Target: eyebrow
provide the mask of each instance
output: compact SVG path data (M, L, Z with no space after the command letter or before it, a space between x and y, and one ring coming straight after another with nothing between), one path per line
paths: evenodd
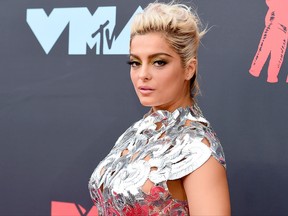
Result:
M151 59L155 57L160 55L164 55L169 57L173 57L172 58L174 57L166 53L154 53L156 54L149 55L148 58ZM129 56L132 57L134 57L140 59L139 56L136 55L132 53L131 52Z

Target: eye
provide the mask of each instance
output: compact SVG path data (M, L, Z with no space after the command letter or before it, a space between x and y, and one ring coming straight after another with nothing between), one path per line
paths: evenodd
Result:
M158 67L159 67L163 66L167 64L167 62L163 60L157 60L156 62L155 60L153 64Z
M134 60L130 60L126 63L128 64L132 67L135 67L140 66L140 62Z

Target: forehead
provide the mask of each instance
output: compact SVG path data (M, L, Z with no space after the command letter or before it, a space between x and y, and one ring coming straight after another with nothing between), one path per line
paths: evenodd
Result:
M152 32L154 33L149 33L141 35L135 35L131 41L130 46L130 53L136 55L142 55L140 56L150 55L156 53L166 53L172 56L173 56L177 55L166 40L163 34L158 32Z

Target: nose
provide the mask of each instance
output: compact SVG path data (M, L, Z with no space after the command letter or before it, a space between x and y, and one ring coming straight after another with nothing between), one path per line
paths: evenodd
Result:
M138 75L139 79L144 80L150 80L152 76L151 77L151 72L149 66L149 65L142 64L142 66L139 70L139 74Z

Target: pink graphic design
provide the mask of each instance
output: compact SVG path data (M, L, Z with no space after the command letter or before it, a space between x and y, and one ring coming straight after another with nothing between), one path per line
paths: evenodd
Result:
M271 54L268 69L268 75L267 82L272 83L278 83L278 75L280 71L283 61L287 46L287 42L288 36L287 32L288 22L288 0L266 0L266 4L268 5L269 9L266 16L265 21L265 27L255 56L249 71L249 73L258 78L264 65L270 54ZM288 76L286 81L288 84Z
M80 205L73 203L64 202L52 201L51 204L51 216L98 216L98 211L95 205L89 211L85 209Z

